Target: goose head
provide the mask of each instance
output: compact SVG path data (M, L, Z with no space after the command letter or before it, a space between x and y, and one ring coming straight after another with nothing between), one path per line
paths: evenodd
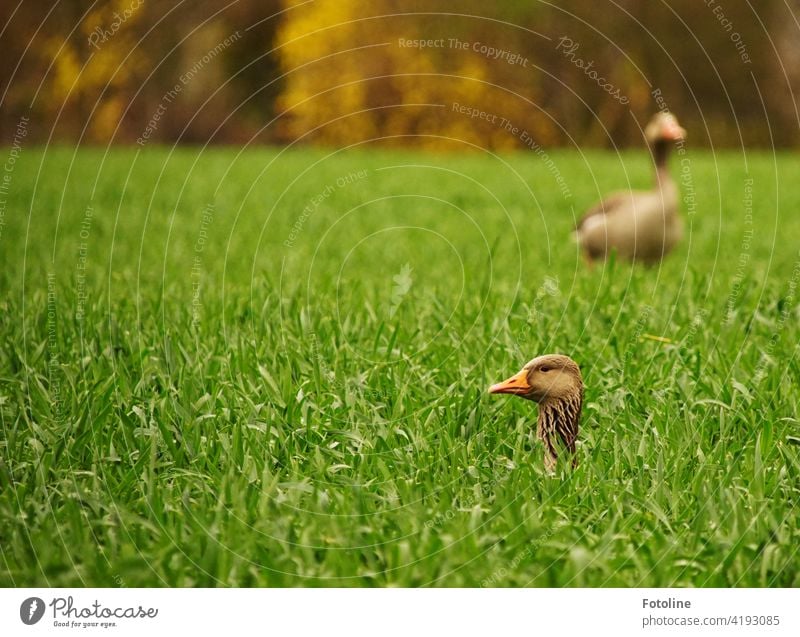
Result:
M499 383L492 385L489 389L490 394L512 394L541 404L555 402L570 401L577 397L582 397L583 383L579 367L571 358L558 354L551 354L537 357L527 363L518 373Z
M672 113L666 112L660 112L652 117L645 129L645 136L649 144L653 146L661 142L677 142L686 139L686 130L680 126L677 119Z
M509 394L518 396L538 403L537 435L544 445L544 461L547 472L553 472L558 458L557 441L559 438L573 458L573 467L577 465L576 445L579 429L583 398L583 383L580 370L577 364L567 356L551 354L537 357L525 365L521 371L504 381L491 386L488 391L493 394Z

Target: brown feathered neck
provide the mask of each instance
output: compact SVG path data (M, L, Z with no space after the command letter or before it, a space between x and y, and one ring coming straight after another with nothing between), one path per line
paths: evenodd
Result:
M560 438L564 445L570 453L575 454L575 442L578 435L584 395L584 390L582 385L568 395L555 398L549 398L539 403L539 412L537 422L538 433L545 446L545 463L547 468L553 470L558 456L556 448L556 435Z
M668 171L668 161L673 142L662 139L660 139L652 144L651 149L654 161L656 173L656 185L662 185L671 178Z

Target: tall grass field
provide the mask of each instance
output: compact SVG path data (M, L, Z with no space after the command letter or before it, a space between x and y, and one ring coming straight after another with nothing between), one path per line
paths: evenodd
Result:
M0 586L800 586L800 359L800 157L790 154L694 151L672 156L671 169L681 186L685 239L659 267L644 267L614 260L588 268L570 236L577 216L610 190L650 187L653 166L646 152L419 153L369 148L341 150L190 148L86 149L29 147L7 171L0 239ZM536 404L485 391L543 353L566 353L580 364L587 387L575 470L563 458L553 476L545 471L535 431Z

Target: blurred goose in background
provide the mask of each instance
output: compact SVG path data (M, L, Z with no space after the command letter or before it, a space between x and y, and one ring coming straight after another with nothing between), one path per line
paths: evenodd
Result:
M653 263L660 261L678 242L682 235L682 224L679 214L679 191L668 170L668 156L673 144L685 139L686 133L672 113L662 112L654 116L645 129L645 135L654 160L656 176L654 189L649 191L627 191L615 193L589 209L579 223L575 231L576 239L589 260L603 259L615 249L619 256L632 260Z
M575 443L578 435L584 390L581 373L578 365L570 358L563 355L552 354L537 357L526 364L520 372L504 381L493 385L488 389L490 394L512 394L538 403L539 407L537 426L537 436L545 446L544 461L546 469L550 472L554 470L558 455L556 449L556 434L560 438L566 448L573 457L573 467L578 463L575 455Z

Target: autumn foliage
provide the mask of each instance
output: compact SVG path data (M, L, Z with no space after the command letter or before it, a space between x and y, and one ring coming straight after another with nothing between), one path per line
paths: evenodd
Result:
M52 6L45 3L2 4L0 16L6 27L0 36L6 62L0 71L0 133L7 142L21 116L31 116L30 138L100 143L134 143L146 137L147 143L315 143L339 146L364 142L432 148L509 148L636 145L641 143L641 125L658 107L673 109L692 132L692 145L790 145L799 142L797 106L800 42L792 9L783 0L722 4L714 0L673 0L667 4L644 0L533 2L517 0L502 2L423 0L243 0L225 6L211 0L101 0L93 4L65 0ZM186 84L180 79L211 51L218 52ZM180 82L180 94L165 105L165 100Z

